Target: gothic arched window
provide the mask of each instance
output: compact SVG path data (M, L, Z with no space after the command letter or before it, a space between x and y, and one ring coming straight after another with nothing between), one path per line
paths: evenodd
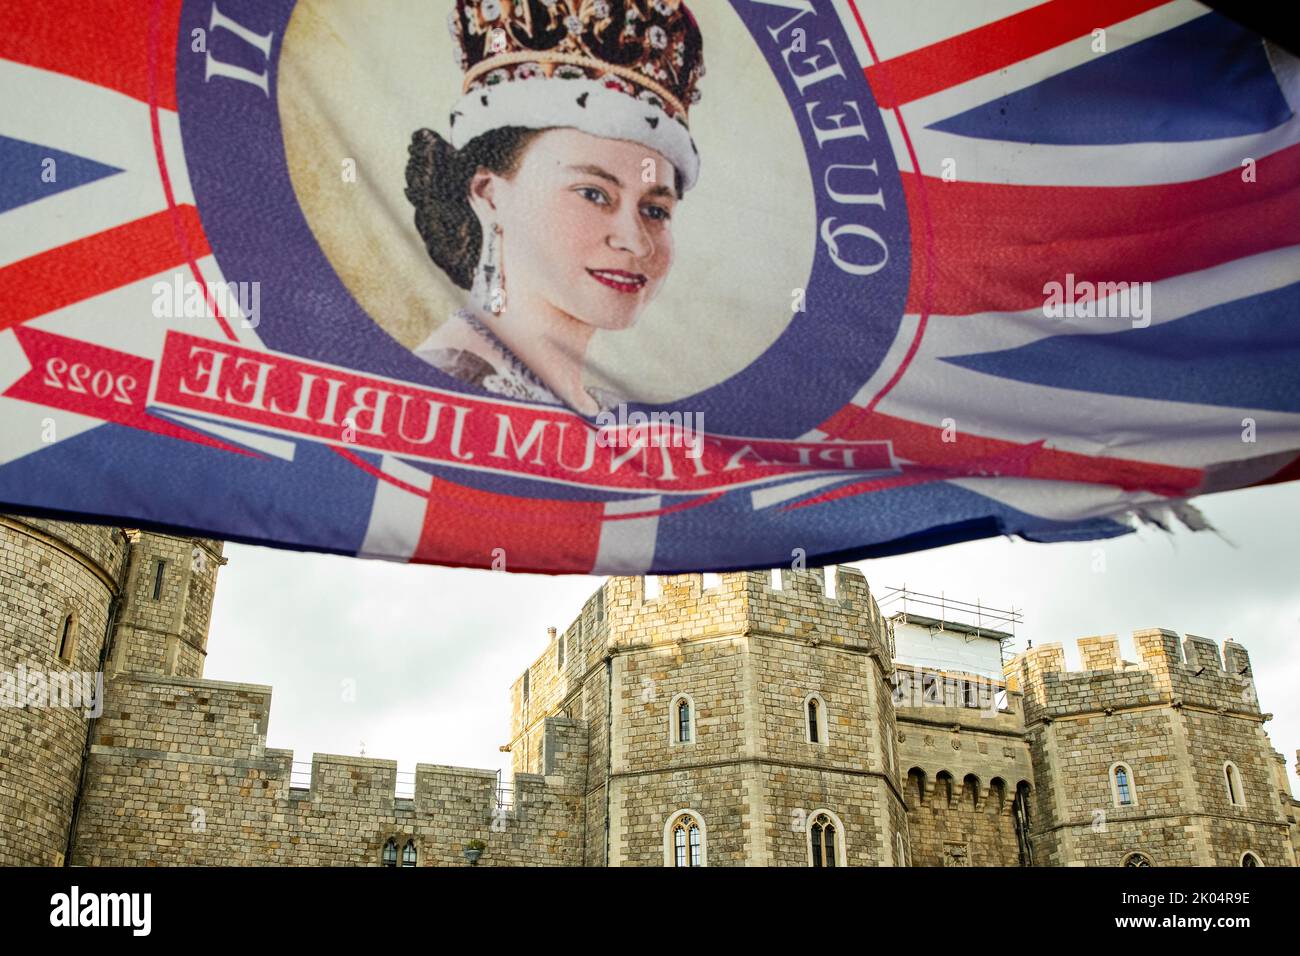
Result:
M811 693L805 699L804 705L805 717L806 741L815 744L828 744L828 726L825 700L817 693Z
M413 867L417 865L417 850L413 839L407 841L402 852L402 867Z
M397 847L394 840L390 837L385 844L382 851L381 861L383 866L390 867L397 867Z
M1241 864L1242 867L1260 867L1262 865L1258 858L1254 853L1248 851L1242 855Z
M692 811L679 811L670 818L665 830L665 865L676 867L700 867L706 865L706 836L702 820Z
M1123 864L1124 867L1152 867L1151 859L1146 854L1138 852L1128 854L1124 859Z
M1132 806L1136 803L1136 789L1131 769L1125 763L1117 763L1112 766L1110 773L1113 802L1116 807Z
M843 865L843 840L842 829L837 819L826 810L813 812L808 832L810 855L810 865L814 867L834 867Z
M673 698L669 711L670 723L670 729L669 740L672 745L693 743L695 739L694 716L694 709L693 702L687 694L679 694Z

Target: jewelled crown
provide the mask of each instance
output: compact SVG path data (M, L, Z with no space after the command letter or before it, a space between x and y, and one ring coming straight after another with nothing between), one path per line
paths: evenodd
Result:
M681 0L457 0L448 22L464 74L461 100L451 114L452 142L458 147L486 130L512 124L528 127L574 126L589 133L640 142L657 150L676 165L689 188L698 176L698 154L687 128L689 108L700 99L698 84L704 73L701 34L693 16Z

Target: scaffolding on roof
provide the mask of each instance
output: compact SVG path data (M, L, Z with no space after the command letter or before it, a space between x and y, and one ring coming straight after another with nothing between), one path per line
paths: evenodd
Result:
M999 641L1003 664L1007 661L1009 648L1016 640L1015 625L1023 623L1023 613L1013 607L1006 609L987 606L977 599L975 603L947 598L943 591L936 595L911 590L904 586L888 588L877 602L882 612L893 621L900 619L939 631L951 631Z

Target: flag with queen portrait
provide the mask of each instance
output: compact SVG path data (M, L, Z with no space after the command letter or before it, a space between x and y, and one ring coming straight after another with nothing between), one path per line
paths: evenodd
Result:
M864 558L998 534L1051 542L1119 536L1141 519L1199 524L1190 497L1300 477L1300 67L1291 52L1191 0L1009 1L998 5L864 0L388 0L381 17L363 0L73 0L53 6L6 1L0 46L0 508L351 555L547 573L665 573Z

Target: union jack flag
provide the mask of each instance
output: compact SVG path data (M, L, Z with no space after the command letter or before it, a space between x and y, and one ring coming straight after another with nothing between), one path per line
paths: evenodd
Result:
M1185 500L1203 493L1300 478L1300 60L1193 0L1004 0L1000 3L734 0L733 6L776 10L782 22L806 9L840 24L887 132L910 226L910 277L901 328L876 372L819 427L780 439L801 456L820 448L885 448L872 468L778 468L722 487L579 487L536 475L481 472L383 447L293 432L261 420L227 420L199 402L181 402L167 372L179 342L176 328L149 318L157 284L181 277L209 291L226 283L182 130L176 59L193 22L212 24L212 0L69 0L56 4L0 3L0 505L11 510L153 527L284 547L409 561L556 573L664 573L780 566L801 552L811 564L871 557L1005 533L1043 542L1103 538L1130 532L1133 515L1197 522ZM198 333L238 357L277 351L208 291L211 325ZM1097 321L1101 307L1131 307L1140 320ZM1047 319L1044 301L1062 299L1061 315Z

